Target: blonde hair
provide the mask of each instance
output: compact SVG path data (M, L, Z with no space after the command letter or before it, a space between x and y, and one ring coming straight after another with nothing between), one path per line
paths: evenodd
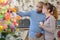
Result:
M58 18L58 12L56 7L54 5L53 11L53 15L57 21Z

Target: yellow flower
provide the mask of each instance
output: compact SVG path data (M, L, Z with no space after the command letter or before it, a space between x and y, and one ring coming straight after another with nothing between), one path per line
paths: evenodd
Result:
M0 31L4 30L3 29L3 26L0 26Z

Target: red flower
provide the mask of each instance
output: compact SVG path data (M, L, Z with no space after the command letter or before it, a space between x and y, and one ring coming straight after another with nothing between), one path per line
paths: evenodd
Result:
M57 33L58 37L60 37L60 29Z

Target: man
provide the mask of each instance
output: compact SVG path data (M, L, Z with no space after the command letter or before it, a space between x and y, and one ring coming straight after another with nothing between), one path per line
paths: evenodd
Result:
M44 22L45 20L45 16L42 12L43 4L43 2L38 2L36 10L32 10L28 12L24 13L20 12L16 13L20 16L29 16L30 18L30 22L29 35L29 40L43 40L41 39L39 38L43 35L41 34L44 34L44 30L43 29L39 27L39 22Z

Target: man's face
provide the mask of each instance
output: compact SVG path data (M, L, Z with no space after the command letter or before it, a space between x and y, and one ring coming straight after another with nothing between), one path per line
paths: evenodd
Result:
M43 4L42 3L38 3L36 7L37 12L40 13L42 12Z

